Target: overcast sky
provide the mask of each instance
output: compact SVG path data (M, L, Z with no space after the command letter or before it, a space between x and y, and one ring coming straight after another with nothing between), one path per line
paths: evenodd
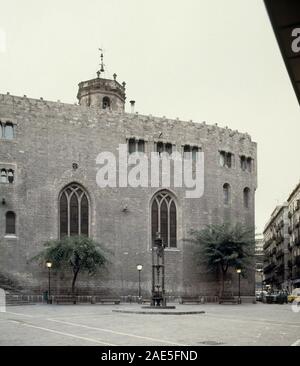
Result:
M258 144L258 188L256 196L256 231L261 232L275 206L284 201L300 179L299 145L300 137L300 110L277 44L262 0L87 0L25 0L0 0L0 41L6 38L6 47L0 45L0 92L45 99L70 103L76 102L77 85L80 81L95 77L99 62L98 47L104 46L105 52L106 76L110 77L116 71L119 81L127 82L127 100L136 99L136 110L140 113L201 122L214 123L244 132L248 132Z

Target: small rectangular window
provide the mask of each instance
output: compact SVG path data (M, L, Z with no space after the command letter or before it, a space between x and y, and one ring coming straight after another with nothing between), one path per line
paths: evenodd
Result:
M5 139L9 139L10 140L14 138L14 134L13 125L12 123L6 123L4 127L4 135Z
M252 171L252 159L251 158L247 158L247 165L246 163L247 167L247 171L250 172Z
M129 154L131 154L135 152L136 152L136 143L135 139L129 139L128 144L128 148Z
M139 140L138 143L138 152L143 152L144 154L145 150L145 144L144 140Z
M160 141L156 143L156 152L160 155L164 152L170 155L172 154L172 144L170 143L164 143Z
M241 156L240 159L241 168L244 172L245 171L247 167L246 164L246 158L245 156Z
M184 159L190 159L191 153L191 149L190 145L185 145L183 150L184 152Z
M199 150L199 148L194 146L192 149L192 160L195 161L197 160L197 154Z
M224 151L220 151L220 166L223 166L221 167L225 166L225 152Z
M16 233L15 226L15 213L10 211L6 213L6 234L14 234Z
M232 164L232 155L231 153L227 153L226 156L226 166L230 168L231 168Z
M168 143L166 144L165 145L165 150L170 156L172 153L172 144Z
M159 155L161 155L162 152L163 154L164 148L163 143L161 142L157 142L156 146L156 150Z

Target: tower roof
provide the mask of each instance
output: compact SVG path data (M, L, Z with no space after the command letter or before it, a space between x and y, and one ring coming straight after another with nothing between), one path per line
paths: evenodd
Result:
M77 96L80 105L97 107L101 109L105 109L108 111L115 111L124 112L125 102L126 97L125 90L126 83L123 81L121 85L117 80L117 76L114 72L113 79L103 78L101 77L101 73L104 73L103 51L102 48L99 48L101 60L100 68L97 72L97 77L89 80L80 82L78 85L79 87Z

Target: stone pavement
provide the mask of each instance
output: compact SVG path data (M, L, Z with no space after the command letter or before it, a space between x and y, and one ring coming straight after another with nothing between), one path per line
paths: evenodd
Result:
M193 312L206 311L201 314L167 314L143 314L115 312L111 310L140 311L142 306L135 304L105 305L39 305L17 306L7 307L5 313L0 313L0 345L52 345L111 346L115 345L122 346L168 346L233 345L284 346L293 345L300 346L300 313L293 312L291 305L259 304L225 305L212 304L196 305L182 305L176 304L176 310L180 312Z

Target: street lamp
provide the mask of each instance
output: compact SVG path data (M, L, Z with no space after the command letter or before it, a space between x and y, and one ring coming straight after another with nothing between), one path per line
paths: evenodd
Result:
M241 269L237 269L236 271L238 274L238 304L241 304L240 287L240 276L242 271Z
M139 281L138 294L138 298L140 301L141 297L141 273L143 266L139 264L138 266L137 264L137 268L139 277Z
M51 294L50 275L52 264L52 262L48 261L47 260L46 265L48 269L48 299L47 303L50 304L52 303L51 296Z

